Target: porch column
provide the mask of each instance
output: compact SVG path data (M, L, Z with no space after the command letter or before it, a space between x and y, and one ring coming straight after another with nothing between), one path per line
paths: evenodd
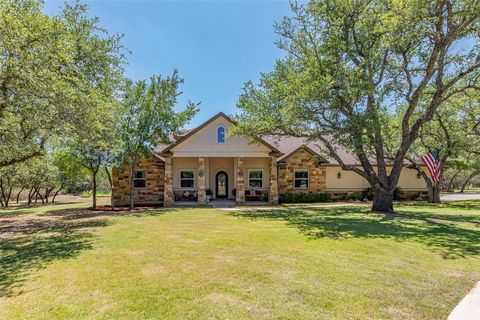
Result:
M206 204L207 203L206 194L206 187L205 166L205 158L203 157L199 157L198 160L198 184L197 199L198 203L202 204Z
M243 163L243 158L238 156L237 160L237 164L236 181L237 181L236 188L236 203L239 204L244 204L245 202L245 181Z
M174 202L173 183L172 157L166 157L165 160L165 173L164 194L164 206L172 206Z
M277 166L277 158L274 156L270 156L270 182L269 187L268 200L270 204L278 204L278 178L277 173L278 175Z

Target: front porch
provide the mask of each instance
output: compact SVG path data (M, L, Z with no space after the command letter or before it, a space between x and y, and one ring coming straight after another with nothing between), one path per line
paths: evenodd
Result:
M187 206L195 204L204 205L222 200L234 204L245 204L253 203L257 205L278 203L277 160L275 154L268 157L178 157L173 156L165 157L164 206L171 206L176 205Z

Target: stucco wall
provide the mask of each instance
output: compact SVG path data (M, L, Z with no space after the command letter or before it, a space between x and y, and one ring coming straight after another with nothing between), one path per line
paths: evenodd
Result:
M301 149L291 156L283 163L278 163L278 183L279 193L302 192L320 192L325 191L326 183L325 167L320 165L319 164L319 160L309 152L303 149ZM294 181L294 173L296 169L304 169L309 171L309 182L308 189L295 188Z
M198 170L199 162L197 157L193 158L192 156L187 158L172 158L173 183L173 188L176 189L181 187L180 182L180 173L181 169L194 169L194 188L198 188Z
M263 183L262 181L263 189L268 189L270 185L270 158L243 158L244 169L245 175L245 188L249 190L249 180L248 182L249 174L249 170L254 169L259 169L263 170Z
M231 123L222 117L219 117L187 139L182 142L171 150L175 157L202 156L207 157L231 157L235 156L252 157L268 157L268 155L271 150L263 144L255 143L251 143L247 138L240 136L230 136L226 135L225 139L225 143L221 144L217 143L217 128L222 125L228 130L231 125Z
M234 177L235 173L234 168L234 158L225 158L209 157L207 163L208 171L206 168L208 179L207 188L211 189L215 197L216 187L216 182L215 177L218 172L223 171L227 173L228 177L228 197L233 199L232 190L235 186L234 181Z
M142 203L163 204L164 188L164 163L155 157L148 157L140 160L136 166L136 170L145 170L146 176L146 188L134 188L134 203ZM112 171L112 176L114 187L114 199L115 205L125 205L129 203L130 181L130 170L127 164L123 169L119 168L114 168Z
M358 191L363 190L369 187L368 183L362 176L350 171L344 171L338 166L326 166L326 189L331 192L340 191ZM398 186L404 191L422 191L427 189L425 182L423 178L417 178L417 172L412 169L403 169L401 173ZM341 175L341 178L336 177L340 171ZM390 172L390 168L386 171Z

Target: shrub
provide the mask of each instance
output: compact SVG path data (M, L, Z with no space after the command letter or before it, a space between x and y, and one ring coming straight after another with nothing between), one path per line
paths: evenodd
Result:
M373 189L370 187L361 192L356 198L356 200L362 200L367 199L370 201L372 201L374 196ZM402 196L403 193L399 187L396 187L394 191L394 200L401 200Z
M399 188L401 187L396 187L394 191L394 200L401 200L402 198L403 193L401 189Z
M370 201L372 201L374 196L373 189L370 187L361 192L361 199L358 200L362 200L366 199Z
M209 196L213 196L213 191L211 189L207 189L206 191L206 195Z
M279 202L282 203L301 203L322 202L331 201L332 197L333 196L329 193L285 193L279 195Z

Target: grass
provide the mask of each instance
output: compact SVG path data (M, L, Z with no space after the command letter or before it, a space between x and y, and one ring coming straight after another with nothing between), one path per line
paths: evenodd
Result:
M111 190L97 190L97 197L111 197ZM82 192L80 196L84 198L89 198L93 197L93 193L92 190L87 191L83 192Z
M70 208L17 216L5 215L0 223L0 319L7 319L235 319L445 319L452 309L480 278L480 202L464 202L434 206L416 203L397 206L398 217L368 214L366 206L318 208L314 209L278 207L272 210L223 211L211 209L175 209L153 210L142 213L115 215Z
M9 216L29 214L40 214L55 210L59 210L78 209L87 208L92 206L92 200L87 198L82 198L76 197L73 199L68 199L58 200L53 204L49 204L43 205L40 203L34 204L31 206L27 206L25 201L19 203L19 205L12 203L9 208L0 208L0 218L4 216ZM102 198L97 200L97 205L105 205L110 204L110 199ZM62 198L60 195L60 199Z

